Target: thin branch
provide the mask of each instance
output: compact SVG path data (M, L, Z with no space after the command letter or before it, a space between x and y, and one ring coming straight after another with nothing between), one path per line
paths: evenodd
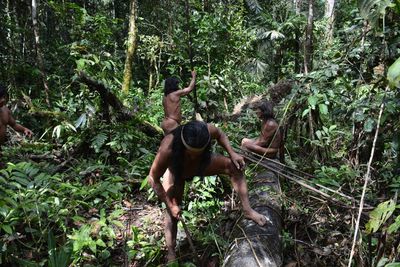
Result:
M371 149L371 153L369 161L367 167L367 171L365 175L365 179L359 207L358 215L354 232L353 242L349 260L348 265L348 267L351 267L352 259L354 255L358 234L361 215L363 208L364 203L364 199L369 179L370 179L370 172L375 150L376 143L379 131L381 119L384 107L384 102L383 100L381 105L378 119L377 126L373 142L373 145ZM387 86L386 91L389 90Z

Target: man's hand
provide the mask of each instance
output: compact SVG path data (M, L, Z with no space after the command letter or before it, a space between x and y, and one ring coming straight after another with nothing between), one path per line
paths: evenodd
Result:
M30 129L26 128L25 127L23 134L24 132L24 135L28 136L30 139L33 135L33 133Z
M232 153L231 156L230 155L232 161L238 170L243 170L245 166L245 163L244 158L236 153Z
M192 78L195 79L196 77L196 71L194 70L190 73L192 74Z

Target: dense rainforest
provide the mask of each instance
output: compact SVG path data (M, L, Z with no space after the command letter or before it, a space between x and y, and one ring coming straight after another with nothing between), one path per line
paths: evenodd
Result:
M197 71L196 88L180 101L184 122L194 119L196 113L225 132L234 149L239 149L242 138L259 136L260 123L250 105L254 99L267 99L274 103L275 114L285 134L285 165L298 172L289 179L281 176L283 230L281 234L284 266L400 266L400 207L397 200L400 187L400 6L399 0L318 0L267 1L255 0L204 0L154 1L132 0L1 0L0 5L0 82L8 89L7 106L18 123L33 131L31 139L8 126L0 112L0 131L7 127L6 142L0 146L0 266L157 266L165 264L165 240L163 232L163 206L148 183L147 176L163 135L160 124L164 117L162 102L164 81L168 76L178 77L182 88L189 84L192 70ZM223 233L228 221L239 211L233 203L238 199L224 176L196 177L186 187L183 216L199 253L213 260L208 266L220 266L231 240ZM197 266L183 236L180 240L179 262L170 266ZM249 188L258 166L248 162L245 172ZM224 153L217 145L214 150Z

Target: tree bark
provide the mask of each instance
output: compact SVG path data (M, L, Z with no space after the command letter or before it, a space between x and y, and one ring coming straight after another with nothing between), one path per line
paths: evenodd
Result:
M294 0L294 4L295 12L296 15L300 15L301 11L301 8L302 0Z
M131 0L129 20L129 26L128 37L126 57L124 69L123 83L122 88L123 93L127 94L129 91L131 83L132 77L132 65L136 48L137 31L136 24L136 0Z
M327 0L325 6L325 18L327 18L328 19L326 37L326 42L328 46L330 46L332 42L333 38L334 24L335 19L334 10L335 0Z
M42 80L45 92L45 100L48 106L50 107L49 88L47 82L47 76L45 70L43 57L40 46L39 35L39 27L37 17L37 2L36 0L32 0L31 11L33 30L35 40L34 45L35 43L36 54L38 62L37 62L42 78Z
M308 18L307 23L305 40L304 47L304 73L307 74L311 71L312 67L312 63L313 45L313 22L314 0L309 0L308 7Z
M250 202L252 207L267 218L267 225L262 227L250 220L242 218L236 225L232 233L234 239L231 243L229 250L226 255L222 266L231 267L242 267L246 266L265 267L275 267L282 266L283 262L282 250L281 233L282 229L281 204L279 197L280 189L278 176L271 171L264 171L257 175L253 182L253 190L250 190L249 195ZM266 164L275 164L269 162ZM277 164L274 168L278 168Z

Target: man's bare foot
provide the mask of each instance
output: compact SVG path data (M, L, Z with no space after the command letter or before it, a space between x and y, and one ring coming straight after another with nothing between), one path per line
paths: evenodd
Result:
M252 220L258 224L258 225L263 226L266 224L267 220L267 218L263 215L259 213L254 210L251 210L247 212L244 211L244 216L247 218Z

